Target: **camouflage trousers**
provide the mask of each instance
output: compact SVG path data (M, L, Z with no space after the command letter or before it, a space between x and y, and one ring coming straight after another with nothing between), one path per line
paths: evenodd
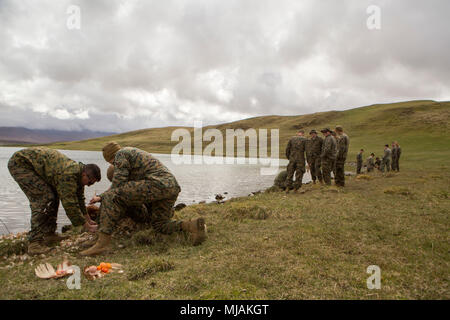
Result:
M321 158L318 156L312 156L310 160L312 162L309 162L311 175L312 180L314 181L319 180L317 181L322 181L323 177L322 179L321 162Z
M396 171L397 169L396 164L397 166L397 160L396 158L392 158L391 165L391 167L392 171Z
M335 184L338 186L345 186L345 174L344 170L345 164L345 159L338 159L336 160L335 169Z
M381 168L380 168L382 172L385 172L385 168L388 173L390 170L390 166L391 168L390 161L391 163L390 159L385 159L387 160L382 160L381 164Z
M399 171L399 157L397 157L395 161L395 165L396 171Z
M333 169L334 171L335 159L323 158L321 159L322 173L324 184L331 185L331 173Z
M362 162L357 162L357 168L356 173L359 174L361 173L362 166Z
M28 235L29 241L35 241L42 240L44 235L53 233L56 231L57 223L57 216L59 204L59 199L56 191L41 178L34 170L32 166L27 160L16 154L14 154L8 162L8 168L11 175L18 184L27 197L30 203L31 213L31 229Z
M100 208L100 220L99 231L108 234L112 234L118 222L125 216L135 215L134 220L138 219L145 221L149 221L153 228L158 232L166 234L181 231L181 221L170 220L174 214L173 208L181 188L173 183L166 186L162 185L157 179L152 180L131 181L120 187L106 192L102 196L102 200ZM146 217L136 217L136 215L149 215ZM142 210L142 205L146 206L148 210ZM131 209L136 207L136 212Z
M303 161L289 161L287 168L286 188L292 189L293 188L297 189L301 188L303 176L305 172L305 162ZM295 182L293 181L294 177L294 173L295 175Z

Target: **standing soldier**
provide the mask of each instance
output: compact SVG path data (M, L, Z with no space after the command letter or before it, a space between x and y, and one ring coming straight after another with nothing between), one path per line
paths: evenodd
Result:
M363 153L364 151L365 150L361 149L357 156L357 174L361 174L361 171L363 163Z
M395 166L397 171L399 171L399 161L401 153L401 148L397 141L395 141L396 148L397 152L396 159L396 164Z
M390 169L391 155L392 153L387 143L384 148L384 155L382 159L381 166L381 171L384 172L386 167L386 169L389 173Z
M367 160L367 172L371 172L373 171L375 167L375 163L374 158L375 157L374 153L371 153L370 157Z
M314 129L310 131L311 138L310 139L310 148L311 158L308 162L310 166L311 176L314 184L316 183L316 179L321 183L322 183L321 160L320 156L322 151L323 139L316 134L318 133Z
M338 153L336 159L336 171L335 184L338 186L345 187L345 177L344 168L349 146L349 139L347 135L343 131L342 126L336 126L335 130L339 138L338 141Z
M326 128L321 130L325 138L324 139L322 147L321 156L322 173L325 184L331 185L331 173L336 157L336 140L331 134L331 130L328 128Z
M146 205L152 213L152 219L151 224L156 231L167 234L184 231L189 232L194 246L201 243L206 239L205 223L203 218L198 218L191 221L181 221L171 220L174 214L173 206L181 189L172 173L157 159L150 154L137 148L129 147L122 148L116 142L112 142L103 147L103 155L105 160L114 166L114 173L111 187L107 191L91 200L90 205L101 201L100 214L100 222L98 240L94 246L82 252L81 255L90 256L100 254L108 250L111 244L111 235L118 222L126 213L129 206L139 207Z
M58 208L60 199L70 222L75 226L83 225L86 230L92 232L96 232L97 226L90 218L86 210L84 191L85 185L89 186L101 180L101 172L98 166L94 164L85 164L74 161L56 150L40 147L33 147L20 150L13 154L8 163L8 168L12 176L29 200L31 211L31 229L29 233L29 240L28 253L32 255L46 253L51 250L47 245L53 242L57 242L65 238L56 234Z
M391 167L392 171L396 171L396 167L397 159L396 161L397 155L397 148L394 141L393 143L392 141L391 158L392 158L391 163Z
M289 141L286 150L286 156L289 161L287 168L287 174L286 187L288 191L293 189L298 190L302 185L302 179L305 172L305 157L306 139L304 136L304 130L299 130L296 136L292 137ZM294 174L295 172L295 182L293 182Z
M333 162L331 172L333 173L333 177L335 180L336 176L336 159L338 152L338 141L339 137L337 135L335 131L331 131L331 135L335 140L336 144L335 145L335 158Z
M305 147L306 162L307 162L311 176L311 179L313 176L313 169L311 164L312 162L311 145L311 140L310 138L306 138Z

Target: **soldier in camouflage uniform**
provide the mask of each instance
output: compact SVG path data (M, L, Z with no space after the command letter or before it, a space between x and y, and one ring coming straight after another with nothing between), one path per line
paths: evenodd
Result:
M274 181L274 186L275 186L281 189L281 190L285 190L286 188L287 171L286 170L282 170L277 176Z
M335 158L332 165L331 170L332 175L333 173L333 179L337 178L336 177L336 159L338 152L338 141L339 137L337 135L335 131L331 131L331 135L334 139L336 141L335 150Z
M397 159L397 148L394 142L392 142L391 155L391 167L392 171L396 171L396 166L397 162L396 157Z
M322 151L323 139L317 136L317 132L314 129L310 131L311 138L310 139L310 150L311 156L309 161L308 159L308 163L310 167L311 175L314 184L317 180L322 183L321 160L320 156Z
M186 221L179 221L171 220L174 213L173 206L181 189L172 173L157 159L150 154L137 148L128 147L122 148L116 142L112 142L103 147L103 155L106 161L114 165L114 173L111 188L102 194L93 198L90 203L101 202L99 234L97 243L92 247L82 252L82 255L90 256L100 254L108 250L111 244L111 235L117 223L126 212L126 208L130 206L139 207L143 205L151 205L152 218L150 222L156 231L167 234L184 231L189 232L194 245L200 244L206 239L205 223L203 218Z
M295 189L297 190L301 188L302 184L302 179L305 172L305 158L306 138L302 135L304 135L304 130L299 130L296 136L292 137L289 141L286 150L286 156L289 161L287 168L287 172L286 187L289 190ZM295 182L293 182L294 175L295 173Z
M358 152L356 159L357 157L357 172L355 173L360 174L361 174L361 170L363 165L363 154L364 150L362 148L359 153Z
M370 157L367 160L367 172L371 172L373 171L375 167L375 163L374 158L375 157L374 153L371 153Z
M381 162L381 171L384 172L385 172L385 167L388 172L390 171L391 154L393 154L386 143L384 150L384 155Z
M84 186L89 186L101 180L101 173L99 167L94 164L83 165L83 163L74 161L56 150L40 147L33 147L20 150L13 154L8 163L8 168L12 176L30 201L31 215L31 229L29 233L29 243L28 254L40 254L50 251L48 244L61 240L65 238L55 234L58 209L60 199L68 217L74 226L84 226L87 231L96 232L97 226L90 218L86 210L84 192Z
M331 185L331 172L335 162L336 156L336 140L331 134L331 130L328 128L326 128L321 130L325 138L323 142L321 154L321 160L323 180L327 185Z
M349 146L349 139L347 135L343 132L343 128L340 126L336 126L336 132L339 138L337 142L338 153L336 159L336 168L335 183L337 186L344 187L345 185L345 175L344 168Z
M375 162L375 168L377 168L380 172L381 170L381 159L378 157L376 157Z
M397 171L399 171L399 161L401 154L401 148L397 141L395 141L396 149L396 164L395 166Z

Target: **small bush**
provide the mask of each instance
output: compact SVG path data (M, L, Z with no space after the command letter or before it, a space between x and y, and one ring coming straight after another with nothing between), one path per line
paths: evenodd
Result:
M139 231L134 234L133 235L131 239L133 244L138 245L151 245L155 244L158 236L154 230L152 229L149 229L145 230Z
M247 218L249 219L264 220L270 217L272 213L267 207L261 206L254 204L251 205L249 204L233 203L229 209L226 214L227 217L233 220L241 220Z
M0 240L0 257L14 255L21 255L27 252L28 242L27 240L17 239L12 240L6 239L2 240Z
M384 193L394 195L404 195L406 196L411 195L411 191L408 188L404 187L394 186L392 187L391 187L384 189Z
M133 281L141 279L150 276L159 272L165 272L174 269L174 264L168 260L164 259L154 258L156 259L147 259L132 267L127 271L128 277L127 275L128 280Z
M359 175L355 178L358 180L372 180L373 178L374 177L369 175L363 174Z

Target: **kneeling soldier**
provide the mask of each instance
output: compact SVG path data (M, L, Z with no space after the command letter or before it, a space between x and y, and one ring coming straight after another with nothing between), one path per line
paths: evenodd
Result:
M91 204L101 201L99 234L97 243L92 247L80 253L88 256L100 254L108 250L111 244L111 235L117 223L126 213L127 207L134 206L151 205L152 219L151 224L156 231L167 234L184 231L189 232L194 245L202 243L206 237L204 218L198 218L191 221L179 221L171 220L174 213L173 206L181 190L173 174L157 159L150 154L137 148L129 147L121 148L116 142L112 142L103 147L103 155L106 161L114 165L114 173L111 188L99 196L96 196L91 200Z
M90 218L86 210L84 194L84 186L89 186L101 180L101 173L99 167L94 164L85 164L74 161L56 150L40 147L33 147L20 150L13 154L8 163L8 168L12 176L30 201L31 213L31 229L29 233L29 242L28 251L30 255L46 253L51 250L47 245L65 238L56 234L58 208L60 199L68 217L74 226L84 225L86 231L96 232L97 226Z

